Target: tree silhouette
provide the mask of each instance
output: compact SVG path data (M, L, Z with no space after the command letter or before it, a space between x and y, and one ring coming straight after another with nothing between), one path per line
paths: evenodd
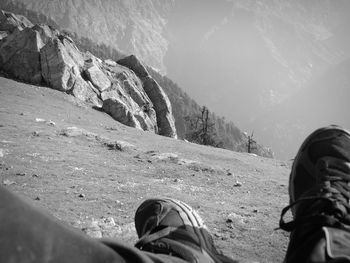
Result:
M252 153L250 152L254 149L256 149L256 141L253 139L254 131L250 134L252 135L248 135L247 148L247 152L250 153Z
M213 146L218 147L222 146L222 143L218 141L215 127L215 123L211 121L209 111L207 107L203 106L199 114L188 116L185 117L185 121L189 124L189 130L186 135L186 137L189 141L205 145L209 145Z

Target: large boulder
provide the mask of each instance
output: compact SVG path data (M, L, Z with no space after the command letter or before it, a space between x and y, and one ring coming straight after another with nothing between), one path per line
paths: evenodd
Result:
M151 100L153 104L157 115L158 134L173 138L177 138L177 136L174 117L172 113L172 108L169 99L163 90L159 85L152 77L149 76L143 79L144 90L145 90Z
M143 88L150 99L156 112L157 118L158 133L168 137L177 138L177 136L174 117L173 117L171 104L168 97L160 86L149 74L146 68L141 61L137 59L135 55L131 55L118 61L118 64L125 66L129 68L135 72L142 82Z
M68 91L73 88L75 82L77 77L80 76L80 71L82 66L84 62L82 55L78 49L71 43L58 38L49 39L49 40L45 46L40 50L41 58L42 74L43 78L48 85L53 88L62 91Z
M111 82L109 79L102 71L97 65L93 64L92 66L88 68L84 71L87 77L97 89L101 92L102 92L107 89L111 86Z
M22 30L16 29L9 35L0 42L0 69L6 72L13 77L17 79L35 84L41 83L42 79L41 73L40 50L43 46L43 42L39 33L31 28L26 28Z
M117 61L118 64L125 66L134 71L137 76L141 79L145 77L149 76L149 74L145 67L138 58L134 55L131 55Z
M102 102L100 99L93 86L89 81L85 81L81 76L77 76L75 80L75 82L71 91L71 94L80 100L83 101L90 103L99 108L103 107L102 106Z
M143 88L143 86L142 82L139 77L136 76L135 72L128 68L124 66L117 64L116 65L112 67L108 67L104 66L105 70L110 73L111 77L118 80L119 83L123 90L141 107L146 104L150 104L151 108L154 105L152 104L150 99Z
M32 29L38 32L39 32L41 38L43 43L46 44L49 40L58 36L59 35L59 31L55 29L50 27L50 26L43 24L37 24L33 26Z
M156 115L155 111L150 107L146 108L147 102L141 107L126 93L118 82L115 82L111 87L105 90L101 94L101 98L103 102L103 106L102 107L104 111L112 116L116 120L128 126L138 128L143 130L156 132L157 128Z
M17 29L22 30L27 27L32 27L33 25L28 19L23 16L19 15L16 15L12 13L1 10L0 11L0 31L7 31L11 33L15 30Z
M60 34L56 37L60 40L68 54L79 68L82 69L84 65L85 61L84 57L82 53L77 47L74 42L68 35L64 34Z

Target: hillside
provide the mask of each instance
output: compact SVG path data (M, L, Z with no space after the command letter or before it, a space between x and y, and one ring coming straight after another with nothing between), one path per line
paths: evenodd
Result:
M100 45L86 38L80 38L76 33L57 30L55 23L47 17L25 9L17 8L33 21L48 23L34 25L23 16L7 12L2 12L0 18L0 28L3 34L0 39L0 70L16 79L35 84L43 84L55 89L71 94L80 99L89 102L109 114L115 119L127 125L145 130L152 130L162 135L182 138L194 141L191 136L197 129L192 130L190 121L197 118L202 108L192 99L175 83L167 77L160 74L133 55L127 56L118 50L106 45ZM233 122L228 122L222 117L210 112L209 120L211 129L210 133L211 145L237 151L247 151L247 136L236 127ZM262 156L273 157L273 152L258 143L254 143L252 152ZM21 22L22 18L26 23Z
M194 0L188 1L184 0L104 1L98 0L78 1L58 0L53 1L35 0L5 0L0 2L0 8L24 14L35 22L43 21L75 33L84 43L93 40L106 50L110 57L120 57L119 53L114 51L109 47L116 48L122 53L135 54L149 66L166 75L200 105L205 105L221 119L216 121L216 128L230 126L218 132L229 149L240 150L239 143L229 141L243 135L233 131L238 127L249 132L254 131L260 143L275 150L279 158L289 158L296 151L267 133L259 133L267 127L260 117L279 113L269 113L291 100L295 94L311 85L310 82L325 72L347 60L350 56L349 20L350 2L346 0L320 0L316 1L292 0L271 1L267 0ZM283 121L278 129L269 129L269 133L276 134L288 129L290 124ZM225 125L221 125L223 116L226 120ZM181 101L177 95L172 101ZM321 126L324 122L318 122L315 126ZM99 52L99 48L94 48L94 52ZM178 123L179 130L184 126ZM180 108L180 103L174 107ZM346 121L345 115L341 121ZM291 116L296 120L298 116ZM278 155L283 152L287 154Z
M278 225L280 210L288 202L287 187L289 164L276 160L188 143L131 128L114 121L110 116L94 109L71 96L45 87L28 85L0 77L0 182L6 187L24 196L36 205L44 208L59 219L84 231L91 236L109 236L125 240L129 244L133 244L136 239L133 223L134 211L144 198L158 196L166 196L181 199L196 208L203 217L214 235L215 243L228 255L243 262L280 262L285 251L288 237L286 233L274 230Z

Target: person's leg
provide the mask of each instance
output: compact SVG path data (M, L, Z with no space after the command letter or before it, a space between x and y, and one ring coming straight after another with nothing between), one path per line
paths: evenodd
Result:
M164 262L181 263L185 262L175 257L165 256L161 257L140 251L136 248L124 245L120 242L113 240L103 240L101 241L93 239L81 232L60 222L40 209L37 208L8 190L0 186L0 263L60 263L64 262L85 263L106 263L113 262L124 263L128 262L137 263L160 263Z
M136 245L140 250L147 251L154 253L172 255L183 259L188 262L201 262L205 263L209 262L222 263L234 263L235 261L219 253L215 247L212 237L209 233L200 216L188 205L178 200L167 198L159 198L157 199L150 199L143 202L136 211L135 218L135 225L137 233L140 238Z
M291 172L289 185L290 203L282 212L280 224L280 228L291 232L290 241L285 259L285 263L296 262L300 263L307 262L350 262L350 140L350 133L337 126L329 126L315 131L305 140L295 158ZM285 222L283 218L288 209L292 211L293 221Z

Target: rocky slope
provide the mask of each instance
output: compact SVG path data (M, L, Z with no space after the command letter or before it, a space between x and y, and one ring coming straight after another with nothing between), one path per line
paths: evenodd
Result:
M149 65L156 68L161 71L165 72L163 58L167 50L168 41L162 34L167 21L164 19L172 5L173 0L158 1L149 1L137 0L133 1L117 0L100 1L90 0L61 1L31 0L3 0L0 4L0 8L18 13L23 13L19 10L30 10L39 14L43 14L53 20L60 28L75 32L81 37L89 38L98 43L103 43L123 51L127 54L134 54L142 59Z
M83 101L88 102L110 114L114 119L129 126L158 133L165 136L177 138L175 123L172 113L171 105L167 96L155 80L151 77L143 64L134 56L125 57L119 63L109 60L103 61L88 52L81 52L70 37L46 25L33 25L27 20L8 12L0 11L0 31L4 32L3 37L0 41L0 69L10 76L17 79L34 84L45 84L54 89L71 94Z

